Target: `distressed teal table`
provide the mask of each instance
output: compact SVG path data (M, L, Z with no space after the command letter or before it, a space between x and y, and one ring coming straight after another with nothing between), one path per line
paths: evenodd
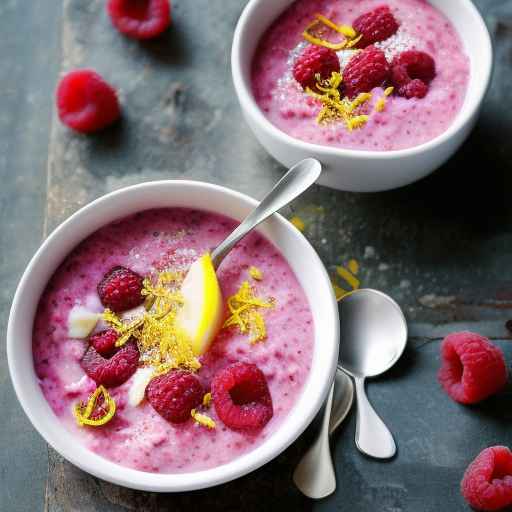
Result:
M21 411L9 382L4 343L0 351L0 509L8 511L92 511L237 510L414 511L467 511L457 487L466 465L481 449L492 444L512 444L512 396L510 388L478 407L458 407L440 391L435 377L439 362L439 342L446 333L458 329L474 329L496 340L512 362L510 334L505 327L512 305L511 223L512 129L512 3L507 0L478 0L495 41L496 66L493 84L476 130L457 155L433 176L405 189L379 194L349 194L316 187L284 213L303 222L305 231L340 288L367 286L385 290L401 304L408 318L411 334L407 351L397 367L368 386L369 395L397 438L400 453L391 463L380 463L362 457L353 446L354 418L350 417L333 441L338 483L338 493L316 504L301 496L291 482L292 471L312 434L312 428L276 460L248 476L213 489L179 495L161 495L131 491L97 480L70 465L45 445ZM230 80L229 55L232 33L245 1L174 0L174 26L161 40L142 44L123 38L110 27L102 0L69 0L28 4L19 0L5 0L0 7L0 103L1 248L0 257L2 332L6 329L8 310L19 275L43 237L56 225L89 200L126 185L154 179L189 178L221 183L260 198L284 170L262 150L243 122ZM83 138L70 133L57 122L53 109L53 92L60 70L93 66L122 91L123 121L100 135Z

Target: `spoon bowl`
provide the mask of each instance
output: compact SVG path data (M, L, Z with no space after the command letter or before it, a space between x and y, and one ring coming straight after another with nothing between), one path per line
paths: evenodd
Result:
M368 289L360 289L346 296L341 302L341 338L340 357L342 369L353 376L374 377L385 372L393 366L403 353L407 340L407 327L405 318L398 304L388 296L376 290Z
M394 365L404 351L407 340L407 326L405 318L398 304L389 297L381 292L369 289L361 289L353 292L342 299L340 305L341 338L340 357L342 369L354 378L358 406L356 421L356 445L361 452L374 458L385 459L393 457L396 452L396 445L391 433L371 405L366 396L364 383L366 377L372 377L382 374Z
M353 402L354 389L351 379L338 367L336 371L335 378L324 409L322 425L315 441L301 459L294 472L293 479L298 489L305 495L313 499L321 499L333 493L336 489L336 481L333 463L329 447L329 437L343 421L349 412Z

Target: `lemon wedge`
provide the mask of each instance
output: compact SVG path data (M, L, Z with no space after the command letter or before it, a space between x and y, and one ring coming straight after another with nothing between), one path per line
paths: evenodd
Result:
M181 293L183 300L183 304L176 317L176 323L190 339L195 356L199 356L205 353L221 327L223 316L223 302L220 288L210 255L207 253L194 262L191 266L181 286Z

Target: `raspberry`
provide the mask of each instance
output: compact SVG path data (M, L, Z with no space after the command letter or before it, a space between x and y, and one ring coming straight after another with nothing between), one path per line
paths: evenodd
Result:
M108 329L97 333L93 335L89 338L89 342L95 349L98 353L104 356L108 356L113 354L115 350L115 343L119 336L117 332L113 329Z
M70 71L59 82L56 94L56 98L59 117L62 123L76 131L83 133L95 132L111 124L120 117L120 109L116 92L98 73L89 69Z
M87 350L81 360L81 365L87 375L96 382L97 385L103 385L106 387L114 387L119 386L128 380L133 374L137 370L139 358L139 351L135 342L131 340L120 348L109 358L105 358L91 345Z
M377 8L372 11L363 14L356 19L352 25L358 34L363 36L357 44L358 48L365 48L374 43L386 40L397 32L399 25L388 6L384 5Z
M117 266L108 271L98 285L97 290L98 294L103 305L115 312L120 312L125 311L140 305L144 299L141 294L143 278L140 275L125 267Z
M211 387L212 397L216 412L225 425L232 429L241 430L259 429L266 425L273 415L272 401L265 376L256 365L242 362L238 362L229 366L215 375Z
M459 332L448 335L442 342L441 350L442 366L438 374L439 382L450 397L457 402L468 404L479 402L500 390L505 384L507 380L507 371L502 351L497 347L491 344L487 338L471 332Z
M461 483L461 492L466 501L473 507L478 510L491 511L503 509L512 505L512 452L506 446L495 446L483 450L469 466L466 471Z
M345 85L345 94L351 98L362 92L369 92L375 87L382 85L387 79L389 74L390 68L383 52L379 49L373 46L369 47L352 57L345 68L343 75L343 82Z
M120 32L130 37L137 39L149 39L159 35L168 28L171 22L171 9L169 0L109 0L107 6L107 10L113 24Z
M413 50L409 50L401 53L394 58L391 67L391 79L393 84L397 89L398 94L409 99L414 97L419 98L425 97L429 89L428 84L432 81L436 74L435 61L430 55L424 52Z
M204 395L204 391L197 377L189 372L180 370L176 370L152 379L146 389L146 395L148 400L157 413L167 420L174 423L182 423L191 417L191 410L201 404Z
M340 63L335 51L321 46L309 45L302 53L295 62L293 69L293 75L296 81L301 85L304 90L308 87L315 91L317 82L316 75L320 75L321 80L330 79L332 72L340 72Z

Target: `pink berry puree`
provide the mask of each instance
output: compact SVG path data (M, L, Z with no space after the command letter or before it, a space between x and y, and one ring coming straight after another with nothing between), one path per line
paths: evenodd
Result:
M272 398L274 413L272 419L259 432L247 433L228 429L218 417L212 404L206 412L216 423L216 428L211 430L190 420L177 424L169 423L153 409L145 398L137 407L128 402L128 392L134 377L118 387L107 389L118 407L113 419L103 426L78 426L72 411L74 405L80 400L86 400L97 386L86 374L79 363L88 345L87 341L68 337L68 315L73 307L82 306L93 312L104 311L95 289L105 273L119 264L145 276L156 267L162 267L171 255L188 264L223 240L237 224L232 220L209 212L183 209L161 209L142 212L102 228L79 245L62 263L50 281L40 301L34 324L33 347L35 367L42 391L54 412L79 441L96 453L120 465L150 472L173 473L198 471L224 464L260 445L278 428L299 397L310 368L313 348L313 320L306 297L290 267L275 246L256 232L245 238L226 258L218 272L218 276L224 299L236 293L243 281L251 281L259 296L275 298L275 307L264 312L267 332L266 340L254 344L234 326L222 329L207 353L201 359L202 366L197 373L205 392L209 391L210 383L217 371L236 361L243 361L256 364L266 377ZM248 268L255 265L263 274L263 280L250 280Z
M270 122L290 136L307 142L349 149L380 151L397 150L412 147L426 142L441 134L450 126L463 104L469 80L469 61L457 32L449 20L426 0L297 0L280 16L262 37L252 64L252 88L257 103ZM383 50L389 63L404 50L420 50L434 57L437 75L430 84L429 91L425 97L408 99L394 94L387 98L384 111L374 110L376 100L383 97L385 86L374 88L366 109L372 112L366 124L360 128L349 131L343 122L317 123L316 118L321 108L319 103L305 93L293 77L292 69L297 58L308 44L301 34L318 12L338 25L351 25L357 17L383 5L388 5L400 26L398 31L386 40L375 43L376 47ZM348 49L337 52L341 66L341 72L357 50Z

